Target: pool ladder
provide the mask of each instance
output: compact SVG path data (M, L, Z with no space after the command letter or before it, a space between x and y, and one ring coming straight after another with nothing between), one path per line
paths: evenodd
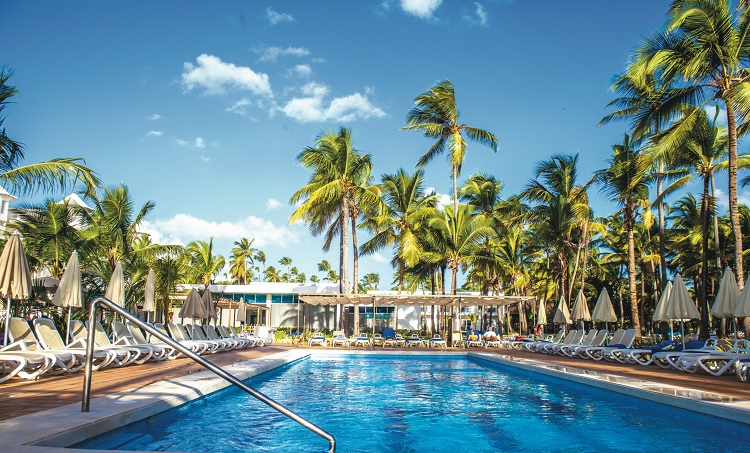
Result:
M94 326L96 319L96 311L99 304L104 305L119 315L137 325L144 330L219 376L289 418L323 438L329 442L329 453L335 453L336 440L331 434L272 399L250 387L220 367L200 356L141 320L123 308L104 297L97 297L91 304L89 315L89 326ZM89 328L86 346L86 360L84 374L84 382L82 408L82 412L89 412L93 358L95 328Z

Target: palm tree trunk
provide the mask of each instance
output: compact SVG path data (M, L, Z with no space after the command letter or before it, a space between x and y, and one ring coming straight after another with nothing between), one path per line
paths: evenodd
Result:
M634 221L632 218L632 209L628 206L625 211L625 224L627 232L628 242L628 268L629 290L629 294L631 306L631 318L633 323L633 327L636 331L637 336L641 336L641 329L637 299L636 270L635 247L633 227Z
M704 339L708 338L709 323L708 318L709 311L707 297L708 275L708 245L709 223L709 176L703 178L703 196L701 205L702 225L702 255L701 286L698 296L698 300L701 318L700 321L700 327L699 338Z
M358 294L358 265L359 257L357 237L356 224L356 216L352 215L351 220L352 235L353 257L353 274L352 278L353 286L353 294Z
M728 153L728 190L730 219L734 236L735 246L735 263L739 289L743 289L744 283L744 278L742 237L737 198L737 130L736 119L732 99L730 95L726 95L724 100L727 113Z
M458 210L457 187L457 169L455 165L453 165L452 168L453 190L453 195L454 213L457 217Z
M722 255L720 245L720 243L718 217L717 215L713 215L713 222L715 241L715 248L716 256L717 268L721 270L723 268L722 263ZM712 198L715 198L715 182L714 173L713 170L710 174L711 194Z
M657 179L657 195L660 199L658 206L659 247L660 262L661 288L658 289L660 294L667 282L666 255L665 219L664 204L660 197L663 192L664 164L660 159L659 166L659 171Z

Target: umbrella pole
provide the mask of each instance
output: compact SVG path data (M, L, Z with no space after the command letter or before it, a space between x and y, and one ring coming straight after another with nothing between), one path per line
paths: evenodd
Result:
M684 321L681 320L680 322L681 326L681 338L683 350L684 350L685 343L684 326Z
M68 306L68 313L66 327L66 344L70 344L70 326L71 312L72 308Z
M8 344L8 339L9 323L11 312L10 314L11 308L11 304L12 300L9 296L7 299L6 313L5 328L3 343L3 347L6 347Z

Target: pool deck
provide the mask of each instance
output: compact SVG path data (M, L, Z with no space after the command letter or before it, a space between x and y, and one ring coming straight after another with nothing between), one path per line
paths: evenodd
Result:
M453 351L457 353L478 352L549 363L555 365L615 375L722 395L733 398L750 401L750 383L738 381L736 375L729 373L717 377L702 373L690 374L674 370L663 369L656 366L626 365L502 349L460 349L448 348L448 352ZM44 376L36 381L26 381L14 379L0 385L0 421L6 420L74 403L80 403L83 383L83 372L68 375ZM92 398L138 389L156 383L202 371L202 367L187 358L169 361L102 370L94 373L92 381ZM225 366L290 350L303 350L308 348L284 345L274 345L261 348L226 352L205 357L218 366ZM387 348L387 352L407 354L417 349ZM340 350L345 348L325 348L315 347L314 350ZM377 346L374 351L384 351ZM364 348L355 348L360 352Z

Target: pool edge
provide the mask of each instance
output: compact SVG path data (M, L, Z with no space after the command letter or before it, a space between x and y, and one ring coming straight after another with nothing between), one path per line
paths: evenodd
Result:
M0 421L0 451L27 453L94 453L99 450L65 448L71 445L100 434L143 419L230 386L228 382L207 370L147 385L134 391L119 392L93 399L88 413L81 413L81 403L75 403L11 419ZM310 356L310 350L289 350L266 356L243 361L224 367L228 372L243 380Z

